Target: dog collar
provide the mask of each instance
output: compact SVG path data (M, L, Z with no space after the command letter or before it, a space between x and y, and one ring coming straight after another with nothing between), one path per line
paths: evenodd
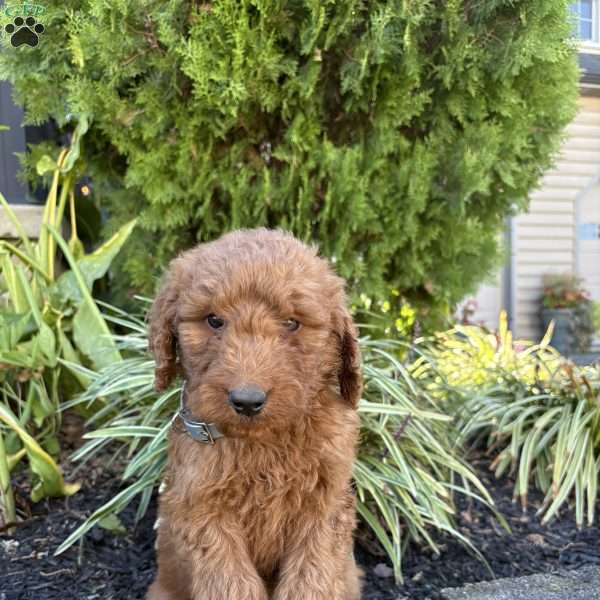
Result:
M181 421L186 432L192 439L201 443L214 444L216 439L224 437L215 424L196 420L190 412L185 403L186 382L184 381L181 391L180 400L180 406L177 415Z

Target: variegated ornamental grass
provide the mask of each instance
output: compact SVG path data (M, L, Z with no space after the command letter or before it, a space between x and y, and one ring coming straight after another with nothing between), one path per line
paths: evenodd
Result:
M554 370L546 374L550 377L531 383L506 377L501 385L491 386L466 397L461 430L465 438L484 437L490 450L497 453L492 466L498 478L508 472L515 478L514 494L527 509L528 490L533 485L546 495L538 513L546 524L563 508L573 500L577 526L593 525L596 506L600 465L600 370L596 367L579 368L564 361Z
M526 509L528 502L528 490L534 486L545 494L545 500L537 512L547 524L561 509L574 502L576 522L580 528L586 521L590 526L594 520L600 469L600 367L578 367L563 358L549 345L552 332L551 328L538 345L522 341L514 342L506 322L506 315L502 313L497 335L475 326L459 327L437 336L428 359L436 368L434 380L446 390L445 395L448 403L460 418L459 426L464 440L483 439L494 458L492 468L498 477L509 474L515 478L514 495Z
M363 520L372 530L392 561L397 579L401 579L401 561L403 550L411 540L426 544L436 552L440 551L432 533L436 529L451 534L470 545L455 526L454 493L459 492L491 505L491 499L471 469L462 459L451 417L445 414L440 400L436 399L398 358L406 348L399 342L363 338L361 344L364 361L365 391L359 407L362 423L360 446L354 473L358 497L358 510ZM125 359L95 374L74 364L70 367L91 379L91 385L81 397L67 406L83 405L100 407L89 422L90 427L100 426L86 434L87 441L74 457L84 461L103 451L126 452L128 463L123 476L128 485L117 495L100 508L59 547L61 553L97 523L103 524L136 498L138 502L137 519L144 516L154 489L160 484L166 461L167 434L178 406L179 388L174 388L159 395L153 390L154 362L148 353L146 326L143 317L138 318L114 311L106 317L126 333L114 337Z
M462 457L466 442L483 438L494 457L492 465L499 477L511 471L515 479L515 494L526 506L528 489L535 485L547 495L541 510L545 523L573 499L577 523L592 522L597 495L600 439L599 369L579 369L567 362L549 346L550 332L539 345L513 341L503 314L497 335L476 327L458 327L411 347L416 360L406 360L408 347L397 341L362 338L360 342L364 360L365 390L359 409L362 423L360 446L355 472L359 514L378 539L392 561L397 579L401 579L402 552L412 540L438 551L434 530L446 532L470 544L455 527L455 493L468 495L491 507L491 498ZM166 436L177 409L179 388L157 395L153 387L153 359L148 355L145 319L114 311L107 317L125 333L115 338L125 359L97 373L68 365L92 380L87 392L71 403L100 407L88 424L101 427L86 434L87 442L74 457L83 461L106 449L127 454L126 488L98 510L60 546L60 553L96 524L114 525L114 516L135 499L139 500L137 518L144 516L155 487L159 486L166 461Z

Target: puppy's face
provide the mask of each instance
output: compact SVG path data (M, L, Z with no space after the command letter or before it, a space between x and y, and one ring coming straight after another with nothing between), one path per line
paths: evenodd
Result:
M278 428L298 420L307 409L311 398L324 386L334 384L330 377L336 366L336 340L332 337L330 315L314 298L302 293L302 288L289 271L282 273L285 283L267 287L270 281L279 280L271 264L243 264L229 272L208 291L205 284L194 286L182 295L177 332L183 369L188 383L190 405L200 410L204 419L215 422L229 430L253 430L263 424Z
M313 407L320 390L328 387L338 389L340 400L356 405L360 391L360 377L354 328L344 304L343 281L332 273L326 262L316 256L315 252L288 235L264 230L231 233L214 243L199 246L172 262L167 282L156 301L151 316L151 344L157 360L157 387L166 388L176 371L174 361L178 359L187 383L187 403L194 416L213 422L227 435L251 437L261 435L265 429L280 431L300 422Z

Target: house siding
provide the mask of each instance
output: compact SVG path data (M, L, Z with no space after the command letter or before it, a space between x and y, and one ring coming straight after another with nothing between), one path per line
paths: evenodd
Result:
M497 319L498 307L512 308L512 313L508 316L516 337L535 340L542 335L539 313L544 274L549 273L579 272L595 299L600 300L600 241L577 242L577 222L600 221L600 97L580 97L580 111L565 132L565 140L553 168L542 179L538 188L531 194L529 211L512 220L511 276L494 286L487 284L481 287L476 297L479 308L474 317L475 321L494 328ZM506 285L512 285L511 302L504 302Z
M581 97L579 113L566 130L566 137L555 165L543 178L539 189L532 193L529 212L514 219L516 245L513 278L515 287L513 327L520 338L538 339L542 333L539 315L544 274L549 273L571 273L577 271L577 203L598 180L600 173L600 98Z

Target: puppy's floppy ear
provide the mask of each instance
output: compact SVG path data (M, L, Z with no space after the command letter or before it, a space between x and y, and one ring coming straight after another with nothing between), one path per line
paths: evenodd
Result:
M337 334L340 340L340 351L341 355L340 366L338 375L341 395L343 399L349 403L353 408L357 407L361 396L362 386L361 357L358 342L358 333L351 316L345 308L338 318Z
M155 359L155 387L157 391L162 391L168 387L177 374L177 341L176 308L179 292L179 288L175 274L170 272L152 306L149 316L150 325L149 330L149 348Z

